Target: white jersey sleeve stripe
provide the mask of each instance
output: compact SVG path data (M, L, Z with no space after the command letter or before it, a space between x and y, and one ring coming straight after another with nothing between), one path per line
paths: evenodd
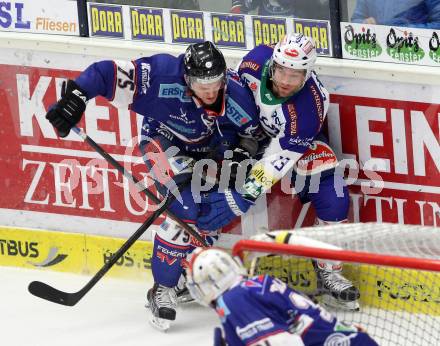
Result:
M130 106L132 104L136 89L135 68L135 64L131 61L125 61L115 60L114 62L116 66L115 77L115 87L113 100L110 102L116 107L125 108Z

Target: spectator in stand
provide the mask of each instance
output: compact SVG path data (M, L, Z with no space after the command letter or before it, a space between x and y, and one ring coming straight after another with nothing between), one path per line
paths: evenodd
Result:
M287 16L300 18L319 19L329 20L329 9L328 0L251 0L232 0L231 13L240 13L245 14L251 11L258 9L257 13L260 15L275 16Z
M358 0L351 19L352 22L371 24L376 24L393 26L414 27L421 28L440 29L440 0L412 0L394 1L372 0Z

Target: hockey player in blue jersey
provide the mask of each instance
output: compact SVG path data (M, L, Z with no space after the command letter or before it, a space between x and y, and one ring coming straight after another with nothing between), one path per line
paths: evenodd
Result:
M189 264L187 285L194 298L201 304L215 309L222 324L224 337L220 328L216 328L214 342L215 346L264 345L278 346L293 345L298 346L339 345L349 346L354 345L370 346L378 345L369 335L358 326L340 321L333 315L300 293L290 288L283 282L266 275L248 278L244 267L227 253L221 250L213 248L203 250L199 248L193 254Z
M305 203L310 201L317 214L317 224L325 224L346 221L349 208L349 195L343 177L335 171L338 164L336 156L321 133L329 105L329 94L317 77L313 69L316 59L316 49L312 40L300 34L292 34L286 36L273 47L262 45L256 47L243 58L238 70L239 74L253 93L259 112L260 123L265 132L271 139L261 158L252 166L243 186L212 193L205 196L207 206L198 220L198 225L205 229L214 229L224 226L234 218L246 212L258 197L268 191L276 183L282 179L289 179L290 185L294 187L301 201ZM339 300L340 307L351 310L358 310L359 291L344 277L328 274L340 269L321 261L315 261L314 265L323 285L323 289L333 296L345 297ZM339 278L336 282L329 278ZM304 182L303 186L296 182Z
M74 80L69 80L60 100L50 109L46 116L62 137L67 136L71 128L77 124L86 108L87 101L99 95L104 97L117 107L126 107L144 116L139 145L149 172L153 176L157 190L165 197L169 192L178 197L169 207L175 214L194 227L199 209L193 198L198 191L192 191L187 182L194 176L193 171L194 162L209 155L214 158L222 154L225 149L238 146L239 155L248 155L257 148L252 138L259 127L256 107L251 93L233 71L227 71L223 54L210 42L191 44L183 55L176 57L166 54L159 54L130 61L102 61L92 64ZM171 218L166 218L155 235L151 265L155 284L148 292L148 306L151 311L151 323L162 329L167 329L176 316L176 287L183 270L182 265L187 254L193 249L194 241ZM208 244L212 244L218 237L218 232L203 232Z

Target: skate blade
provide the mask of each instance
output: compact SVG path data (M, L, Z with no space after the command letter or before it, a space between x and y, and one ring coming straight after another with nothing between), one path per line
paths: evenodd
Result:
M187 296L185 297L178 297L177 299L177 303L180 304L185 304L190 303L195 301L191 296Z
M150 316L149 323L156 329L162 331L162 332L166 332L170 327L171 325L171 321L169 320L164 319L151 315Z
M330 308L341 310L350 311L358 311L360 310L360 306L358 301L357 300L353 301L342 301L337 299L330 295L324 294L323 294L321 298L321 304L322 304Z

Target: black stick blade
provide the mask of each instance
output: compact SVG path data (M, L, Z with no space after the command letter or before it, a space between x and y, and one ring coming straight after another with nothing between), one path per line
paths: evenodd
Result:
M61 291L40 281L34 281L29 284L28 289L31 294L38 297L61 305L70 306L74 306L81 298L78 293L69 293Z

